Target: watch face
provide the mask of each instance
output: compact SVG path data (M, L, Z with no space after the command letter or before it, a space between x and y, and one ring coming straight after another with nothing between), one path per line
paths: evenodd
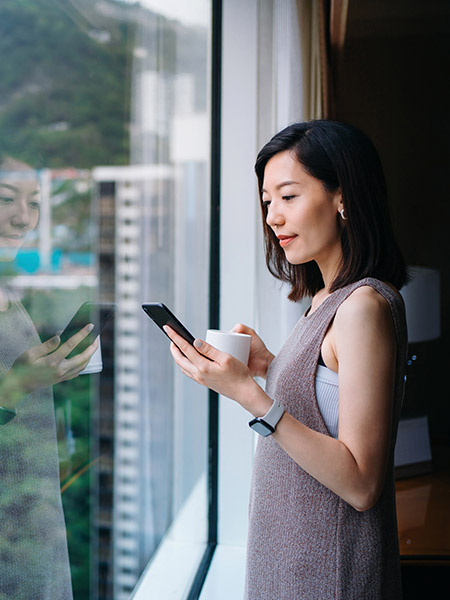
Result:
M272 434L274 432L274 428L272 427L267 423L260 419L254 419L254 420L250 422L250 427L259 434L265 437Z

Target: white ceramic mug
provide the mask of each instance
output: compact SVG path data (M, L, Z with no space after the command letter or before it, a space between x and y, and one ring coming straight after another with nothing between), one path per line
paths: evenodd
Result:
M98 346L87 365L78 375L98 373L102 371L103 367L101 348L100 341L100 337L98 337Z
M250 351L251 339L250 335L227 331L208 329L206 336L206 342L219 350L229 354L247 364Z

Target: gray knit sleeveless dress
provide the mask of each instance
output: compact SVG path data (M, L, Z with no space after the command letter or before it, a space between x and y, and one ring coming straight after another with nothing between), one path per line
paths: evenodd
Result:
M73 600L65 524L61 499L56 432L52 388L44 388L22 397L16 406L17 414L9 423L0 425L0 600ZM16 359L25 351L41 342L33 323L20 302L11 300L9 309L0 313L0 377L4 376Z
M271 437L259 438L255 457L250 502L250 515L247 557L246 600L400 600L402 596L396 519L393 459L398 420L403 397L407 342L404 303L390 287L376 279L368 278L339 289L328 296L316 310L300 319L281 351L271 363L267 377L266 390L270 397L281 400L290 414L313 430L329 435L317 404L315 392L315 377L321 346L326 332L342 302L356 289L365 285L372 287L385 298L390 307L397 337L397 353L395 391L389 465L383 490L375 506L364 512L359 512L299 467Z

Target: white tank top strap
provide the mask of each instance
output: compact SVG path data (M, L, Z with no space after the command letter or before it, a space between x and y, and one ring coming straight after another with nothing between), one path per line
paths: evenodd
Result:
M315 383L316 389L316 397L318 406L326 426L331 436L337 439L338 435L338 417L339 399L338 374L324 366L318 364Z

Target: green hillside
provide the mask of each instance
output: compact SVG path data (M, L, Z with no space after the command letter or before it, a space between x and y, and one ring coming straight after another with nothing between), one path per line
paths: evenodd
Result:
M121 20L115 17L122 14L126 17L124 5L111 0L95 3L87 0L3 0L0 4L0 153L16 156L19 150L24 160L37 167L42 162L51 167L74 165L80 168L87 168L100 164L129 164L129 106L131 57L135 26L129 18ZM126 12L131 14L133 7L127 6Z

